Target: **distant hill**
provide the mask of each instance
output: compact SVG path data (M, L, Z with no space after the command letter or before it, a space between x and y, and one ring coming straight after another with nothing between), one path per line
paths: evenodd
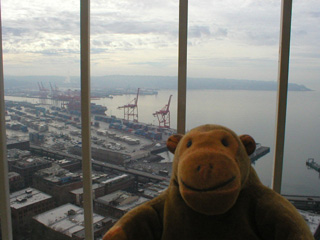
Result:
M108 75L106 76L93 76L91 79L93 90L98 89L102 90L106 89L125 88L139 88L137 87L153 89L177 89L177 76L145 76L113 75ZM227 79L205 78L188 78L187 85L188 89L208 89L231 90L266 90L273 91L277 90L277 81L263 81L245 80ZM67 78L59 76L5 76L5 89L14 88L21 88L38 89L37 82L42 82L46 88L50 89L50 82L53 86L55 84L60 88L80 88L80 77L73 77ZM288 87L290 91L312 91L308 87L290 82Z

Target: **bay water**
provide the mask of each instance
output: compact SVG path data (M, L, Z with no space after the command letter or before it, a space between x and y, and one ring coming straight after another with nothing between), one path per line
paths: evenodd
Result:
M277 93L273 91L217 90L188 90L187 95L187 102L186 125L187 131L197 126L204 124L211 123L223 125L235 131L238 135L245 134L251 135L256 141L264 146L270 147L270 153L258 160L253 166L256 170L262 182L267 186L271 186L273 167L276 118L276 103ZM281 193L286 194L316 196L320 196L320 178L319 173L312 169L308 169L305 162L309 158L314 158L320 165L320 92L316 91L298 92L289 91L288 97L285 145L282 185ZM171 123L171 128L177 129L177 91L171 90L159 90L157 95L140 95L138 99L138 112L139 122L141 122L158 125L158 119L152 114L165 106L168 102L170 95L173 95L170 105ZM113 115L120 118L124 116L123 109L118 109L118 107L130 103L135 97L135 95L119 95L112 98L103 98L91 101L108 107L107 115ZM37 104L39 99L30 99L22 98ZM6 97L7 100L20 100L16 97Z

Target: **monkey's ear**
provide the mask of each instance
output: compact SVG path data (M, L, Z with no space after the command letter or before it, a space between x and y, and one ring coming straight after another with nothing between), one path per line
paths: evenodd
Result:
M256 143L254 139L249 135L243 135L239 136L239 137L243 144L245 148L247 153L249 156L255 151L256 147Z
M175 134L175 135L170 136L167 141L166 144L169 151L174 154L177 146L180 140L182 139L183 135L179 134Z

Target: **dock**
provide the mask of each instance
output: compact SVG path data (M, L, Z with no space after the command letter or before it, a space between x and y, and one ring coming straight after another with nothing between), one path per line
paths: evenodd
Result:
M264 156L270 152L270 147L262 146L260 145L262 144L257 143L256 149L254 153L253 153L249 156L252 164L253 164L260 158Z
M320 196L312 196L294 195L284 195L286 194L282 195L284 197L288 200L298 209L319 213L320 213Z
M308 160L307 158L306 165L309 167L307 168L311 168L315 170L320 173L320 164L316 163L313 158L309 158Z

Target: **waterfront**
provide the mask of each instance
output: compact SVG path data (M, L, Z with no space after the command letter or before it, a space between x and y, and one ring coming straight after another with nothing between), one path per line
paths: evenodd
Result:
M246 133L251 135L260 143L271 148L270 153L258 160L254 166L264 184L270 187L271 183L273 162L274 146L274 136L276 105L276 92L270 91L234 91L200 90L195 90L187 92L187 128L188 130L201 124L210 123L217 123L232 128L238 135ZM320 98L320 93L315 91L310 92L289 92L288 97L288 106L284 163L282 194L311 195L320 195L320 183L319 174L315 171L306 167L306 160L309 158L314 158L316 162L320 162L320 130L319 126L320 114L319 108ZM147 123L157 124L157 119L151 114L160 109L168 102L169 95L173 95L170 108L171 114L171 127L176 129L176 121L177 95L176 91L168 90L162 90L156 95L150 95L140 96L138 101L139 115L139 121ZM134 97L134 95L123 95L121 96L114 96L113 99L107 98L91 101L108 107L107 114L122 118L124 113L116 107L129 103ZM36 104L40 100L37 99L26 99ZM19 100L19 98L13 97L6 97L7 100Z

